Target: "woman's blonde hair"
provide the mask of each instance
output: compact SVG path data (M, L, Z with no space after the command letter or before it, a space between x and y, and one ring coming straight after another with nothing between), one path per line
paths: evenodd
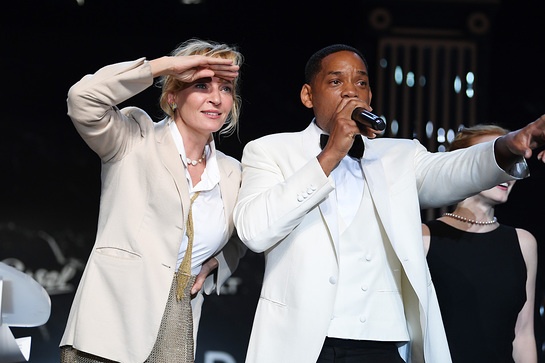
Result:
M191 39L182 43L175 49L171 52L170 56L179 56L202 55L216 58L229 59L233 60L233 65L241 66L243 61L243 57L236 47L211 41L206 41L198 39ZM158 84L162 89L159 102L161 108L167 116L174 118L174 114L169 105L168 99L168 95L180 91L183 87L183 83L169 75L160 77ZM239 95L240 81L239 75L233 81L233 105L220 134L230 135L236 130L240 114L241 104L241 99Z
M509 130L499 126L491 124L480 124L470 127L462 127L456 136L450 144L449 151L453 151L459 149L466 148L475 144L475 139L484 136L495 135L502 136L508 134Z

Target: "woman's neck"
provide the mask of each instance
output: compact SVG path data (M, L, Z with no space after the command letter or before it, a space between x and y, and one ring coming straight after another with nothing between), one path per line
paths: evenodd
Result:
M456 228L466 231L479 233L480 232L488 232L497 228L499 224L497 222L494 216L494 207L469 198L458 204L453 212L444 214L440 219L442 221Z
M179 120L176 120L175 122L182 138L186 157L192 160L198 160L202 158L204 153L206 144L211 140L211 134L204 134L197 131L189 127Z
M452 213L474 220L479 221L488 221L493 219L494 217L495 210L493 206L487 205L474 201L469 201L467 199L459 203L458 203L455 209Z

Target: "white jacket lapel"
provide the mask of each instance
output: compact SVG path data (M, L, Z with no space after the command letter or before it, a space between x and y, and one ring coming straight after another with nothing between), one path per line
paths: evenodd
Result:
M158 148L161 159L163 163L173 178L182 202L184 213L184 219L187 217L187 212L190 204L188 187L185 172L184 165L181 159L169 129L167 119L165 119L156 126L156 139L158 143ZM186 222L185 220L184 220L184 227Z
M393 226L392 226L390 205L389 190L383 165L379 157L373 149L371 140L364 138L365 149L364 156L361 161L362 168L364 177L368 185L371 197L377 210L381 222L394 248L392 236Z

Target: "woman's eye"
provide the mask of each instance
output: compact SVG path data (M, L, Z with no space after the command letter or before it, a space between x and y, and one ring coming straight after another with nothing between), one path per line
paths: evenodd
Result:
M222 91L230 93L232 93L233 89L232 91L232 87L228 86L224 86L222 89Z
M340 84L340 81L338 80L332 80L331 79L330 84L336 85Z
M201 89L206 89L206 84L202 83L198 83L194 85L196 86L194 87Z

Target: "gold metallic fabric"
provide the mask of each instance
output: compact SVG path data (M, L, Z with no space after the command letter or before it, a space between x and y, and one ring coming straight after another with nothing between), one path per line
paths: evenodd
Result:
M180 265L176 274L178 284L176 296L178 300L181 300L186 286L187 286L189 279L191 275L191 260L194 234L192 214L192 207L193 203L200 193L201 192L196 192L190 200L190 204L186 226L186 233L188 237L188 245L182 261Z

